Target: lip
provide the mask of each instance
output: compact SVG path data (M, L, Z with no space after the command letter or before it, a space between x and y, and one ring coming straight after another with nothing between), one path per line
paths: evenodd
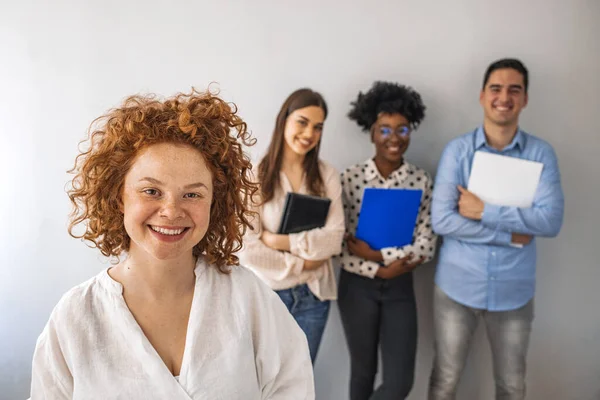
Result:
M311 146L313 142L309 140L303 139L296 139L297 143L304 147L309 147Z
M493 105L492 108L498 112L504 113L511 112L513 108L512 106L499 106ZM501 108L506 108L504 109L499 109Z
M386 151L390 154L395 155L399 154L407 147L401 144L396 144L398 145L394 145L390 146L390 145L385 146Z
M148 224L147 228L151 233L155 237L159 240L165 242L171 243L176 242L182 240L190 229L189 227L182 227L160 226L155 226L160 228L174 230L183 228L184 229L180 234L176 235L168 235L158 232L154 231Z

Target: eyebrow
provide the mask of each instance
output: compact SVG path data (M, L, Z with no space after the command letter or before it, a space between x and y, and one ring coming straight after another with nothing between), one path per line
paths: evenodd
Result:
M298 115L298 119L299 118L304 121L309 121L310 123L309 119L301 115ZM323 122L319 122L319 123L314 124L318 126L320 126L318 125L323 126L324 123Z
M523 89L523 86L520 84L512 84L508 86L510 90L511 89ZM489 87L492 88L500 88L504 86L505 85L495 84L490 84Z
M144 177L139 180L139 182L148 181L146 182L152 183L158 185L162 185L164 184L160 181L154 178L150 177ZM208 188L205 184L201 182L197 182L197 183L190 184L185 186L184 188L187 189L195 188L200 187L204 187L205 189L209 189Z
M409 127L409 124L406 124L402 123L398 125L397 125L395 129L403 127ZM384 127L392 129L391 128L393 127L389 124L385 123L386 124L381 124L380 127Z

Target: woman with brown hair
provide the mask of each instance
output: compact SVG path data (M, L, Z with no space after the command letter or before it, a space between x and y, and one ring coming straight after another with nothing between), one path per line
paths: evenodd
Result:
M251 269L277 292L307 336L311 357L314 363L328 316L330 301L337 298L337 290L331 257L340 252L344 231L344 218L341 197L341 186L338 173L334 167L319 159L319 150L324 122L327 115L327 105L320 94L309 89L299 89L290 95L283 104L277 117L274 132L266 154L254 172L260 185L260 194L255 202L258 218L253 221L253 230L247 232L240 258L243 265ZM315 195L332 199L326 223L323 227L290 234L276 234L281 219L287 192Z
M90 242L107 257L115 257L118 263L66 293L55 308L37 343L33 361L31 399L44 399L314 399L313 375L305 337L276 295L250 272L238 266L238 258L233 254L240 248L250 215L249 200L257 187L247 178L251 165L241 146L251 142L246 125L229 105L213 94L194 91L161 101L150 96L132 96L121 107L96 120L90 131L89 148L77 156L69 195L74 207L70 228L70 234ZM73 229L83 222L83 232L77 235Z

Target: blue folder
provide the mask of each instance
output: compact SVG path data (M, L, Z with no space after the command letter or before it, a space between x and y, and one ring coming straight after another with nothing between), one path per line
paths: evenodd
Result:
M422 194L422 190L406 189L390 189L366 188L364 191L358 224L355 236L369 244L371 248L378 250L388 247L400 247L412 243L417 218L419 212Z

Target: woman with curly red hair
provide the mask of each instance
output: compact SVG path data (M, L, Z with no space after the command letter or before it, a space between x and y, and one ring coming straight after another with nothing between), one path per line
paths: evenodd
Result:
M234 253L240 249L250 215L249 200L257 188L247 177L252 165L241 147L252 142L244 124L234 109L214 94L193 91L161 101L151 96L132 96L121 106L95 121L90 130L89 148L77 156L69 196L74 206L69 231L71 235L88 241L108 257L115 257L118 263L66 293L55 308L37 343L33 361L31 397L35 399L115 398L140 399L314 399L312 368L306 338L277 296L251 272L241 267ZM74 232L81 223L84 232Z

